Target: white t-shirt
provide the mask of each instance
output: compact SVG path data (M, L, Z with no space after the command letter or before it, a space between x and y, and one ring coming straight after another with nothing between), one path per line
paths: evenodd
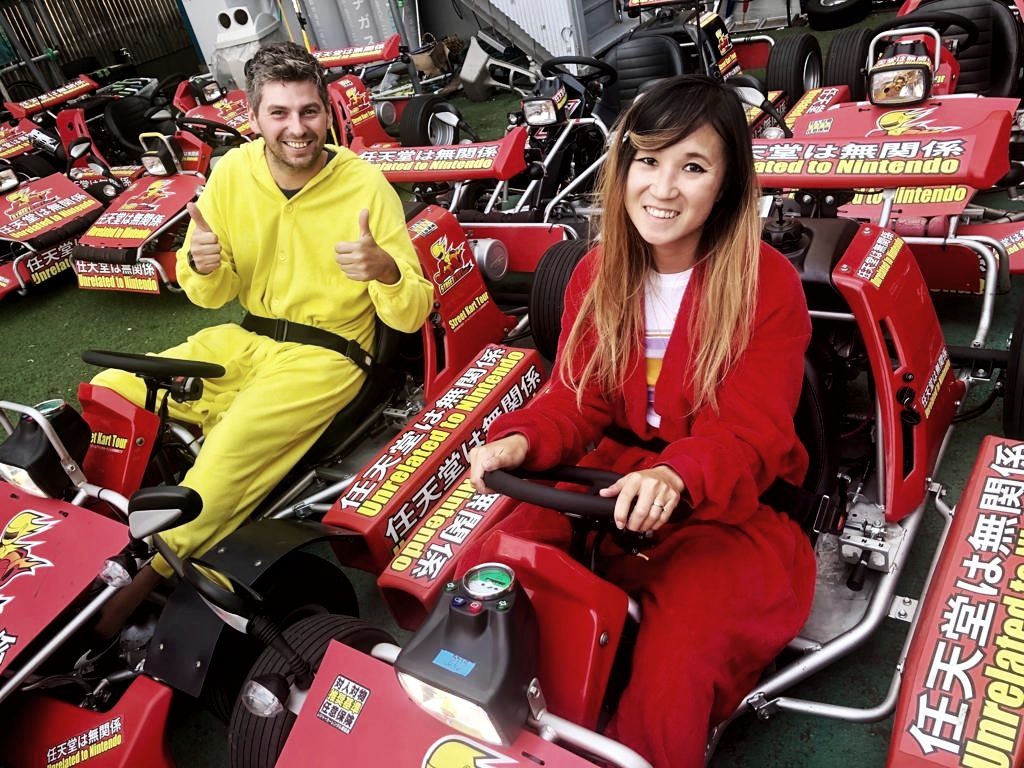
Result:
M647 387L648 391L647 422L654 427L660 427L661 416L654 410L654 389L660 375L665 351L693 270L692 268L682 272L666 274L653 272L649 275L645 291L645 350Z

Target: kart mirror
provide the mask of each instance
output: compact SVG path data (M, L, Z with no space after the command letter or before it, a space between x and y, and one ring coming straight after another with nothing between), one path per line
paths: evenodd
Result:
M140 540L159 532L170 529L194 520L202 510L202 500L198 493L192 489L182 486L159 486L139 490L130 499L128 509L130 535L135 539Z
M87 137L80 137L71 142L68 149L68 154L71 159L76 160L80 159L91 153L92 147L91 139Z
M173 116L168 108L161 107L150 110L146 113L149 120L156 122L162 122L172 120Z
M792 138L793 134L784 117L766 95L762 86L753 79L746 76L740 76L730 79L729 83L741 102L759 109L774 119L785 138Z

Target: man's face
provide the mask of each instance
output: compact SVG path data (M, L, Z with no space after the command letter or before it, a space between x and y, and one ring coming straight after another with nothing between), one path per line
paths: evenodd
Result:
M271 81L264 84L257 113L250 110L250 119L265 140L268 153L268 163L279 166L282 171L293 173L310 171L320 161L329 125L329 115L314 85L308 82L293 82Z

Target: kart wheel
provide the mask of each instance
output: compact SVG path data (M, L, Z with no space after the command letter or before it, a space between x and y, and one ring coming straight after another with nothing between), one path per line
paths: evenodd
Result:
M1003 395L1003 416L1002 423L1004 436L1013 439L1024 439L1024 302L1019 308L1012 334L1009 352L1009 359L1005 379L1005 389Z
M539 261L532 281L529 301L531 330L536 348L548 361L554 361L558 345L564 302L565 291L574 269L588 249L588 242L578 239L559 242L548 248Z
M854 28L840 31L833 38L826 60L824 78L824 85L849 85L852 101L862 101L867 97L866 74L866 66L870 42L873 36L873 31L862 28Z
M771 49L766 70L766 85L769 90L782 90L785 94L787 104L791 106L797 102L807 90L820 86L823 74L823 64L821 51L817 38L807 32L782 38Z
M286 558L284 565L274 570L265 589L261 583L258 588L264 595L268 613L282 626L292 626L311 617L321 617L333 614L354 614L358 612L358 603L353 589L347 579L343 581L339 578L339 569L329 561L309 552L295 552ZM201 701L213 714L224 722L228 722L243 682L264 648L248 636L230 632L222 635L215 649L209 675L201 693Z
M240 700L235 705L229 727L229 767L234 768L273 768L294 723L295 717L289 710L269 719L253 715ZM388 633L372 626L364 620L347 616L321 615L310 617L298 622L284 632L285 638L301 657L312 663L314 670L318 668L332 639L366 653L377 643L395 642ZM250 677L266 674L286 674L287 666L273 649L268 648L260 656L251 670ZM309 701L306 706L316 706L315 702Z
M819 31L839 29L846 27L861 21L867 17L871 7L871 0L807 0L805 8L810 28Z
M420 146L457 144L459 140L458 122L460 118L458 111L441 97L435 94L413 97L402 113L399 126L399 138L403 146Z

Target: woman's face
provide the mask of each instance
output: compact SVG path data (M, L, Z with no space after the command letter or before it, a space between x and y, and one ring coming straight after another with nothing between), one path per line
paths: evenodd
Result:
M694 264L704 224L720 194L725 174L725 149L721 138L711 126L704 125L676 144L656 151L638 151L627 171L625 200L627 214L643 239L652 246L657 270L666 273L686 270Z

